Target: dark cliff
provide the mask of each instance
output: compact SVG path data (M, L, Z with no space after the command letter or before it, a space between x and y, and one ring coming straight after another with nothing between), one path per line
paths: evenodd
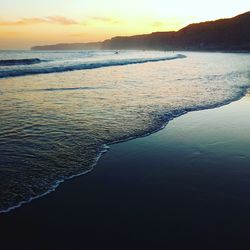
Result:
M110 39L103 42L95 43L62 44L43 46L38 46L31 48L34 50L81 50L108 49L116 50L129 49L168 50L188 50L219 51L250 51L250 11L232 18L223 19L199 23L191 24L176 32L157 32L150 34L130 36L128 37L123 36Z
M250 51L250 11L233 18L223 19L213 21L191 24L182 29L177 32L158 32L146 35L142 35L127 37L115 37L109 40L104 41L102 45L102 49L154 49L175 50L179 49L184 50L206 50L210 51L221 50L235 51L242 50Z
M97 42L95 43L68 43L70 44L65 43L52 45L36 46L31 48L31 50L96 50L101 48L101 42Z

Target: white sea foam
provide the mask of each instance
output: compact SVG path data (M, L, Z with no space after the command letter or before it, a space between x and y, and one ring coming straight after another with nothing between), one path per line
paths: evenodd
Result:
M79 70L93 69L105 67L118 66L143 63L163 61L185 58L185 55L179 54L168 55L164 55L152 57L152 55L146 55L141 53L134 55L129 58L123 54L121 56L116 54L107 56L106 54L102 57L98 54L99 57L92 56L91 61L89 56L86 56L78 58L56 58L53 60L44 60L36 58L26 59L0 59L0 78L12 77L19 76L39 74L44 74L60 72ZM36 64L43 62L42 64L38 65Z

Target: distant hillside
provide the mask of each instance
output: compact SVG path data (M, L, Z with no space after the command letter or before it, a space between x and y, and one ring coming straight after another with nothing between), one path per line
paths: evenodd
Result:
M219 50L236 51L243 50L250 51L250 12L248 12L232 18L224 19L213 21L191 24L182 29L177 32L158 32L146 35L142 35L127 37L115 37L109 40L104 41L102 45L102 49L153 49L176 50L205 50L212 51Z
M112 38L101 43L77 44L63 44L33 47L32 49L100 49L112 49L116 50L129 49L138 49L161 50L188 50L219 51L250 51L250 11L232 18L224 19L193 24L187 26L177 32L156 32L151 34L139 35L127 37L124 36Z
M96 50L101 48L102 43L101 42L98 42L94 43L75 43L67 44L65 43L52 45L38 46L32 47L31 50Z

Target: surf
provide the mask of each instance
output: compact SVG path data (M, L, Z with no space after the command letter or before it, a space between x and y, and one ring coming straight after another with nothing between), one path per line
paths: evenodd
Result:
M56 73L71 71L80 70L85 70L101 68L105 67L118 66L123 66L133 64L137 64L163 61L186 58L186 55L179 54L172 56L144 58L117 59L108 59L97 61L90 61L86 62L78 61L74 61L70 62L70 65L64 65L52 66L57 64L55 63L48 65L44 65L40 67L16 68L12 68L1 70L0 68L0 78L4 78L21 76L41 74ZM3 60L6 66L7 63L14 65L24 65L33 64L43 61L39 59L26 59L24 60ZM60 65L60 60L59 63Z
M0 60L0 66L6 66L23 65L28 65L37 64L41 62L42 61L38 58L33 58L29 59L12 59L4 60Z

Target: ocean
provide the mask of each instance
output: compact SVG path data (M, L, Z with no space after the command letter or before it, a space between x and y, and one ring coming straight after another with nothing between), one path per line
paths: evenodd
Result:
M6 212L34 199L42 196L52 191L62 182L73 177L84 174L92 170L100 156L107 151L109 145L115 143L147 135L161 129L171 120L190 111L212 108L226 104L243 97L250 85L250 54L183 52L131 51L67 51L0 51L0 207L0 212Z

